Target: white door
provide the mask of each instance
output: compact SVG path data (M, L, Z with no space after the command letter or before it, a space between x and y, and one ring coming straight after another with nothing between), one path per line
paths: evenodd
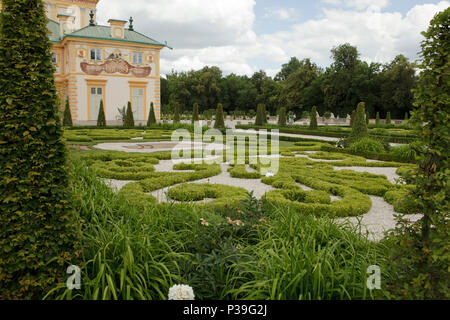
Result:
M97 120L98 118L100 103L103 97L103 88L99 87L91 87L90 98L90 120Z
M144 110L144 103L145 105L144 98L144 89L142 88L133 88L132 91L133 96L132 99L132 105L133 115L135 120L147 120L145 119Z

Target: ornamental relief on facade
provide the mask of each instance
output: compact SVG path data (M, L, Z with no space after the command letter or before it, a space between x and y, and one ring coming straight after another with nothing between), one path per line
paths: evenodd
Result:
M99 75L104 72L104 73L111 74L117 73L124 74L131 74L137 77L146 77L151 74L152 68L150 67L136 67L130 64L126 61L120 56L115 55L108 57L107 61L102 64L96 64L85 62L81 62L80 65L82 71L89 75Z

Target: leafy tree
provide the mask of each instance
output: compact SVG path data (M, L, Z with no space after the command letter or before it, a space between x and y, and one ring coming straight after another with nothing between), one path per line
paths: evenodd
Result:
M194 78L193 83L193 89L198 95L202 102L204 107L208 109L217 104L218 99L221 91L220 86L222 75L221 70L217 67L204 67L203 69L193 75Z
M286 109L283 107L282 106L279 110L278 121L279 126L284 127L286 126Z
M310 129L316 130L318 128L317 117L317 108L314 106L311 111L310 118Z
M390 264L394 271L407 269L408 272L396 272L394 281L401 282L397 294L406 299L450 299L450 280L448 269L450 262L450 234L449 221L450 215L448 177L450 170L448 152L450 148L450 135L449 126L450 116L448 106L449 99L450 51L450 7L433 18L427 31L422 33L425 38L421 44L421 56L422 60L419 66L421 73L418 87L414 92L416 110L412 112L411 121L416 124L421 144L416 144L414 148L421 160L416 173L409 177L410 182L416 186L409 198L417 204L423 216L416 226L403 225L397 229L396 245L391 252L393 257L402 256L402 260L393 258Z
M264 83L265 81L268 77L265 71L261 70L259 71L254 73L250 80L255 87L258 93L258 96L262 96L263 92Z
M355 69L358 63L359 55L360 55L356 47L352 46L348 43L346 43L333 48L331 50L333 61L334 61L332 66L337 70L342 70L347 71Z
M353 106L363 99L368 103L367 110L373 112L379 107L379 80L378 76L380 64L368 64L359 60L359 54L357 48L348 44L344 44L332 49L333 64L326 70L322 84L323 98L325 109L330 110L334 113L343 116L351 113Z
M392 113L388 112L387 111L386 122L387 125L391 124L391 114Z
M66 280L66 268L72 264L77 264L77 257L80 253L77 228L71 207L71 195L69 184L67 161L67 152L63 139L62 122L59 116L59 103L53 77L54 68L51 62L51 43L48 37L47 22L44 5L41 0L2 0L3 9L0 14L0 169L0 251L0 299L41 299L49 289Z
M162 77L160 77L161 91L161 105L165 105L169 104L170 100L170 94L169 81L166 79Z
M103 100L101 100L100 103L99 112L97 122L97 126L100 127L104 127L106 126L106 122L104 110Z
M124 124L125 127L134 127L135 123L134 122L134 118L131 103L132 102L128 102L125 119Z
M219 129L224 129L225 127L224 119L223 108L222 104L219 103L217 107L216 115L215 120L214 128Z
M311 85L313 81L317 79L320 73L320 69L313 63L308 59L306 59L301 62L300 68L297 71L293 73L281 84L279 98L279 104L286 106L287 110L293 111L297 109L299 112L303 107L303 102L305 89Z
M67 98L65 105L64 115L63 122L63 126L73 127L73 124L70 107L69 102L69 101Z
M329 111L324 104L324 94L322 90L322 86L326 76L321 72L317 79L313 80L310 85L304 88L302 96L302 100L301 104L304 111L309 110L314 106L317 106L318 113L322 114L327 111Z
M192 124L193 124L197 121L199 121L198 104L199 103L195 103L193 107L193 109Z
M179 102L175 102L174 113L174 118L173 123L179 123L180 121L180 106Z
M301 66L301 62L295 57L291 57L290 61L286 64L283 64L282 67L281 71L276 75L275 80L278 81L282 81L286 80L289 76L298 70Z
M368 136L368 130L365 118L366 114L365 113L365 104L364 102L360 102L357 107L353 122L352 131L349 137L350 144L351 143L352 143L362 139Z
M151 126L155 124L156 124L156 119L154 107L154 103L152 101L150 105L150 110L147 123L147 126Z
M415 65L409 62L407 58L403 55L399 55L391 62L383 67L383 71L380 75L381 79L380 86L381 92L381 104L386 112L390 111L394 117L399 118L406 112L410 111L413 107L413 98L412 89L414 89L416 85Z

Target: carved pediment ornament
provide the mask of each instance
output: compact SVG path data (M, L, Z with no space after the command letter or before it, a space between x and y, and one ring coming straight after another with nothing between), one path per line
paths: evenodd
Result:
M132 73L135 77L146 77L150 75L151 71L151 67L137 67L133 66L126 61L120 58L117 58L108 60L104 63L99 65L95 64L90 64L86 62L81 62L80 66L83 72L90 75L99 75L103 72L110 74L118 73L123 74L128 74Z

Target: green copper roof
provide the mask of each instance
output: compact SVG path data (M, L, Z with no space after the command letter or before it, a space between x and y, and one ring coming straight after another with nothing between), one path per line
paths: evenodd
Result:
M138 32L124 29L124 39L113 38L111 35L110 26L104 26L96 25L94 26L87 26L83 28L73 32L65 35L67 37L92 38L93 39L108 40L126 42L144 44L162 46L169 47L165 44L161 43L146 36Z
M49 19L47 26L50 32L50 41L58 43L62 41L64 37L72 37L105 40L119 41L122 42L144 44L151 45L162 46L173 49L166 44L161 43L142 34L138 32L124 29L124 39L114 38L111 35L110 27L97 25L93 26L87 26L81 29L75 31L71 33L61 36L60 31L60 27L59 23Z
M52 42L59 42L61 41L60 32L60 27L59 23L52 20L49 20L48 25L47 23L47 28L50 32L50 33L49 37Z

